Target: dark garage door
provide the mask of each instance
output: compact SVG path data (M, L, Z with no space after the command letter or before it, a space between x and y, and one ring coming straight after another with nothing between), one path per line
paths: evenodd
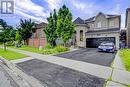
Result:
M114 43L115 43L115 37L102 37L100 38L87 38L86 41L86 47L90 47L94 48L99 46L101 42L106 41L110 41Z

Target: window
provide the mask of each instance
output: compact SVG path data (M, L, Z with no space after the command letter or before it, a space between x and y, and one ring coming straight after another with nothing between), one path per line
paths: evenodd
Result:
M101 28L101 22L98 22L97 27L100 28Z
M80 41L83 41L83 30L80 30Z
M115 20L110 20L109 26L112 27L114 27L115 22L113 21Z

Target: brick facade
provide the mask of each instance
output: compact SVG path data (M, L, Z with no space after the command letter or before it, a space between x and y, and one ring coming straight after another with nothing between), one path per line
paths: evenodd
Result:
M48 42L46 40L46 36L43 30L43 28L44 30L47 25L47 24L43 22L41 23L36 25L36 32L32 34L32 35L28 40L28 45L30 46L37 47L42 46L43 48L46 44Z
M39 38L41 39L33 38L35 39L30 38L29 40L28 38L28 45L30 46L37 47L42 46L43 48L46 44L47 43L46 38Z

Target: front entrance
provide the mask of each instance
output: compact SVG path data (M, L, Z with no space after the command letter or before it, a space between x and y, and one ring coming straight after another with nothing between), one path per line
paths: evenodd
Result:
M104 41L109 41L115 43L115 37L102 37L98 38L87 38L86 41L86 47L95 48L96 48Z

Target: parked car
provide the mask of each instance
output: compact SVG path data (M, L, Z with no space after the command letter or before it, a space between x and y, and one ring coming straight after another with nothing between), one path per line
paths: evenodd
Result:
M112 42L102 42L98 47L98 51L113 52L115 52L115 44Z

